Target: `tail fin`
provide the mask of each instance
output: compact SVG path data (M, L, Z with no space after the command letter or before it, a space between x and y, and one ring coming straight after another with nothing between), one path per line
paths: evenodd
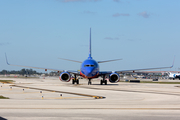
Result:
M89 48L89 55L88 59L92 59L91 54L91 27L90 29L90 35Z

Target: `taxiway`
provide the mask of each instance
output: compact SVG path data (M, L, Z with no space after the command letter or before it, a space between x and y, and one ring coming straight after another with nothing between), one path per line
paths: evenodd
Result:
M66 119L79 120L94 120L92 119L100 120L119 119L123 120L128 119L139 120L143 119L150 120L157 120L162 119L167 120L171 119L175 120L179 120L180 116L180 88L180 84L163 84L141 83L130 83L120 82L115 84L99 85L99 80L94 80L92 85L87 85L87 80L80 80L80 85L72 85L71 82L67 83L59 81L58 78L34 79L7 78L0 78L6 80L12 79L16 82L11 84L6 84L0 83L0 94L11 99L0 99L0 119L17 120L24 119L22 120L37 119L49 119L53 120L60 119L68 120Z

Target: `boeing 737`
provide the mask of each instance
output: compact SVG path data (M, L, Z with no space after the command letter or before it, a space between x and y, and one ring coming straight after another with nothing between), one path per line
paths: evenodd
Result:
M84 61L83 62L74 60L66 59L62 58L58 58L61 59L76 62L81 63L81 66L80 71L62 70L56 69L52 69L37 67L26 66L10 64L9 65L8 60L6 55L5 53L6 59L6 61L8 65L24 67L31 68L40 69L44 69L46 71L48 70L61 72L59 79L64 82L68 82L72 79L72 84L79 84L79 79L77 79L77 76L80 76L88 80L88 84L89 86L92 82L90 81L95 78L102 77L102 80L100 80L100 84L103 85L103 84L107 85L107 81L106 76L107 74L109 76L108 81L112 83L116 83L120 81L120 77L118 73L131 72L146 70L159 69L172 68L173 66L174 65L167 67L160 67L154 68L136 69L129 70L111 71L100 71L99 67L99 63L109 62L113 61L122 60L120 59L109 60L103 61L96 61L92 58L91 53L91 29L90 27L90 32L89 49L89 54L88 58ZM72 74L74 75L74 79L73 80L72 78Z

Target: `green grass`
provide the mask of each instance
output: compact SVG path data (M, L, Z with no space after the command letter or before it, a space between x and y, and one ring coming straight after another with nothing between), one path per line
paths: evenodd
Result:
M10 80L0 80L1 83L12 83L16 81Z
M0 99L8 99L10 98L6 97L0 95Z

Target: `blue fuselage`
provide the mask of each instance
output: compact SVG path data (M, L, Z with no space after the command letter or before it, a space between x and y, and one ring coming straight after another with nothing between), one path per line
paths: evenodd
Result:
M81 68L80 75L86 78L91 79L89 78L94 78L98 77L99 73L99 66L97 62L90 57L84 61L81 66Z

